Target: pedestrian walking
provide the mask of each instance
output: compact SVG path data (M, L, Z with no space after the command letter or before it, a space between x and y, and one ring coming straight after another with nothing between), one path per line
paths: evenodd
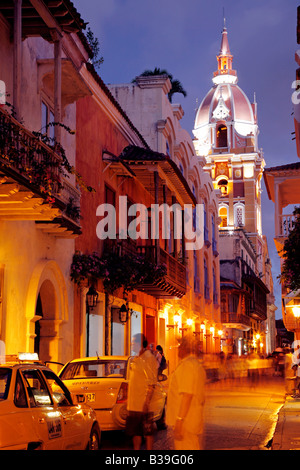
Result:
M144 435L146 443L146 449L151 450L153 446L153 434L154 430L152 417L149 411L149 407L157 379L157 363L154 355L147 347L147 341L143 334L136 334L132 339L132 351L137 355L130 363L127 407L128 413L126 424L126 431L127 435L131 436L133 440L133 446L135 450L141 449L142 438Z
M162 346L158 345L156 347L156 357L158 364L158 375L161 375L163 372L167 367L167 363L163 350Z
M173 430L174 446L176 450L199 450L203 448L204 411L206 374L198 356L197 343L193 336L186 335L181 339L178 349L178 355L180 362L170 377L170 381L167 402L166 422Z
M285 379L285 385L286 395L292 395L295 389L295 383L296 379L295 378L295 374L293 368L293 354L291 349L290 348L286 348L285 353L285 371L284 375Z

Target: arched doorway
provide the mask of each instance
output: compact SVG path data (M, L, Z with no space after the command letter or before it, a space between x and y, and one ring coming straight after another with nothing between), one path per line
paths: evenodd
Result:
M68 321L68 297L65 279L59 266L54 260L44 260L37 264L32 274L29 284L26 305L27 331L27 345L26 350L30 352L34 351L39 352L40 359L44 361L50 360L56 362L65 362L65 357L70 352L66 349L62 349L62 339L67 339L66 343L72 347L73 334L72 328L63 331L63 324ZM67 332L68 338L64 337Z
M34 344L34 352L38 354L39 358L40 356L40 328L41 330L40 320L43 316L42 306L40 294L38 296L36 307L36 316L35 314L36 319L35 326L35 330L34 335L35 333Z
M41 285L37 300L36 307L35 337L34 342L35 353L38 351L39 357L42 361L55 360L56 352L56 348L53 343L56 341L57 333L57 314L58 316L56 295L54 287L50 280L45 280Z

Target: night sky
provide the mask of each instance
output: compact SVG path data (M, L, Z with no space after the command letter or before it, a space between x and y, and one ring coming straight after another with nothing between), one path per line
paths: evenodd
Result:
M186 98L179 94L174 96L173 103L181 103L185 113L180 125L192 134L196 109L212 85L212 74L217 68L216 56L220 48L224 11L230 48L233 58L233 67L238 73L238 84L252 102L255 92L258 105L259 146L263 151L267 167L299 161L296 152L296 145L293 136L292 84L297 66L293 56L298 48L296 34L298 0L288 0L188 0L73 0L74 5L100 42L101 54L105 59L98 72L106 84L128 83L146 69L164 68L181 82L187 93ZM274 203L269 201L263 182L262 205L263 233L267 235L269 251L271 258L277 309L276 318L281 318L280 287L277 278L280 271L279 259L274 244ZM291 214L293 208L284 211Z

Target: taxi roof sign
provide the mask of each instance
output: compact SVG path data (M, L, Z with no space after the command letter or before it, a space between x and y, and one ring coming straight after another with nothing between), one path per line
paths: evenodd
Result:
M39 357L37 353L19 352L18 355L18 359L21 361L39 361Z

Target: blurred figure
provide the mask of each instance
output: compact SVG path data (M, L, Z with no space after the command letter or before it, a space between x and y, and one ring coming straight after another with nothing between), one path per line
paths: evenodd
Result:
M163 372L167 367L167 362L163 352L163 348L159 345L157 345L156 348L156 357L158 364L158 375L162 374Z
M126 422L126 433L133 438L133 446L135 450L141 449L142 438L144 435L146 442L146 449L151 451L153 444L153 421L149 412L149 407L157 379L157 363L154 355L147 347L147 341L143 334L135 334L132 339L132 351L138 355L131 362L129 376L128 401L127 406L128 414Z
M178 350L178 355L180 362L171 376L170 381L167 402L167 414L166 418L167 424L173 428L174 446L176 450L201 450L203 447L204 407L206 374L198 356L197 342L193 336L186 335L181 339Z
M259 373L258 364L259 356L255 351L253 347L249 356L248 367L248 375L250 379L250 383L251 387L255 387L258 383L259 379Z
M295 374L293 368L292 369L293 363L293 357L292 350L287 348L286 350L285 359L285 374L284 372L285 380L285 387L286 395L292 395L294 391L295 387Z

